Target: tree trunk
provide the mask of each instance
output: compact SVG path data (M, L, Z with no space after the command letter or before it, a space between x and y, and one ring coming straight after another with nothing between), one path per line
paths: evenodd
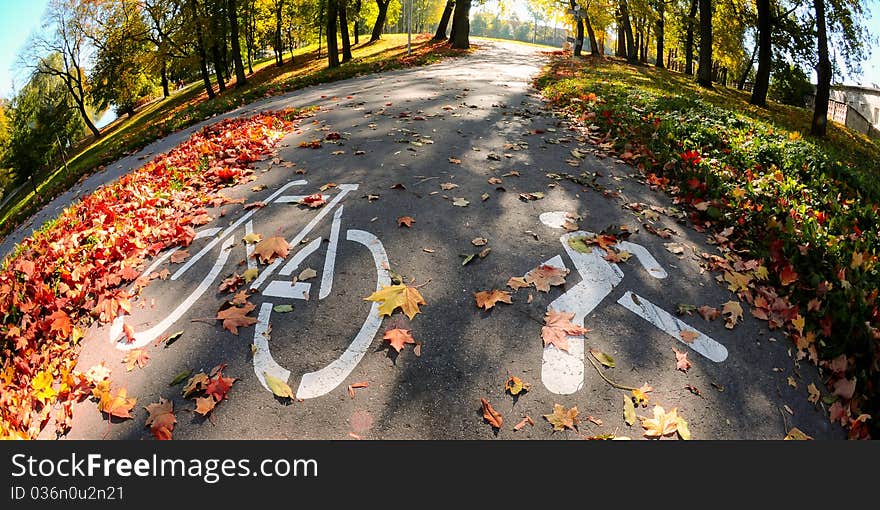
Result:
M337 0L328 0L327 23L327 37L328 63L330 68L338 67L340 65L338 52L337 31L338 11Z
M248 70L249 74L253 74L252 62L254 46L254 36L256 20L255 9L255 0L250 0L249 16L246 25L246 33L245 37L246 41L247 59Z
M749 61L743 72L737 85L737 90L744 90L745 84L747 80L754 63L759 47L757 41L752 53Z
M700 36L699 67L697 81L700 86L708 88L712 88L712 0L699 0Z
M219 89L220 92L224 92L226 88L223 76L223 65L219 46L215 41L211 47L211 52L214 66L215 70L215 76L218 83Z
M350 42L347 19L347 0L337 0L338 2L339 16L342 45L342 52L343 56L342 61L344 63L352 60L351 46Z
M632 63L636 63L638 59L638 49L634 41L633 32L628 10L628 6L626 0L619 0L620 10L620 18L623 25L623 29L626 39L627 50L626 55L628 62Z
M689 75L693 75L694 22L694 16L696 15L698 4L698 0L691 0L690 8L687 19L687 26L685 44L685 74Z
M362 4L362 0L356 0L355 5L355 19L353 27L354 37L354 43L355 45L359 44L360 21L361 17Z
M455 29L455 33L451 40L451 47L457 49L469 49L469 16L471 5L471 0L457 0L453 16Z
M161 58L161 68L160 72L161 76L161 84L163 92L163 98L167 98L170 96L168 75L167 70L167 64L166 57L163 53L160 58Z
M827 117L832 75L832 69L829 56L826 24L825 5L824 0L813 0L816 15L817 29L818 61L816 69L818 81L811 130L811 134L820 137L825 137L827 130Z
M196 44L197 52L199 57L200 69L208 98L212 100L215 96L208 71L207 66L207 59L204 44L203 32L200 18L198 12L198 7L197 0L190 0L190 4L194 20L196 35Z
M587 31L590 44L591 51L591 55L596 58L600 58L601 56L600 50L597 41L596 36L588 16L584 16L584 20Z
M771 36L772 24L770 8L770 0L757 0L758 28L758 67L750 101L751 104L759 106L766 106L766 100L769 87L770 70L772 57Z
M626 47L625 36L622 21L618 10L617 37L617 42L615 50L615 56L620 57L625 57L627 52L626 51Z
M387 11L391 0L376 0L378 11L378 15L371 34L370 42L374 42L380 40L384 27L387 16Z
M274 0L277 2L275 6L276 8L275 14L276 22L273 40L273 48L275 52L276 60L276 65L280 67L283 66L283 53L282 30L282 16L283 0Z
M574 47L574 56L581 56L583 47L584 37L584 24L582 18L577 18L576 23L576 41Z
M246 79L244 67L242 60L239 36L239 32L237 11L237 4L236 0L227 0L227 9L229 21L232 55L234 64L236 80L236 86L240 87L246 84Z
M658 4L658 18L656 22L656 54L655 67L660 68L664 68L664 49L665 39L664 41L665 33L665 8L662 0Z
M447 0L447 2L443 12L436 32L433 39L437 41L442 40L446 40L446 33L449 22L450 19L454 10L455 0Z

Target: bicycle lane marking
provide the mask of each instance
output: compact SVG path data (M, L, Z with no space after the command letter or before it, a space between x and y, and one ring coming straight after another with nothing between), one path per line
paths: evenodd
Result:
M313 398L327 394L337 387L347 378L364 356L381 326L382 318L378 313L379 303L373 302L364 323L348 347L338 358L322 369L304 374L301 378L295 396L300 399ZM254 357L254 371L261 384L266 390L271 391L265 379L266 373L283 381L288 382L291 373L275 361L269 348L268 335L273 304L268 302L262 304L255 330L254 339L255 352ZM374 234L359 230L347 230L347 240L361 244L370 250L377 275L376 291L392 283L385 269L389 264L387 254L381 242Z

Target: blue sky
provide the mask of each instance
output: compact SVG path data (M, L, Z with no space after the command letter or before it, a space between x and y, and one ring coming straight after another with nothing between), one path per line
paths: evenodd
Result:
M17 58L21 50L26 43L31 32L40 27L42 14L49 0L0 0L0 97L10 97L13 92L13 83L20 87L28 72L19 68ZM880 86L880 43L877 39L880 35L880 0L869 0L870 17L865 24L875 40L866 43L869 47L874 49L868 61L863 63L863 76L859 78L846 81L867 84L874 83ZM513 0L510 4L509 10L516 12L523 18L529 17L525 8L525 0ZM497 10L497 0L490 0L482 9Z
M12 96L13 80L17 78L21 81L27 71L22 71L16 67L18 54L26 42L31 32L39 27L41 23L41 17L49 0L0 0L0 96L7 97ZM24 83L16 83L20 86Z

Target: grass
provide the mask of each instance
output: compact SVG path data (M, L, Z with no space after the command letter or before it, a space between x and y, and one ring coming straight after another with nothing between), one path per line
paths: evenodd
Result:
M627 65L614 59L597 64L589 59L574 61L557 53L536 83L546 97L589 130L593 139L641 168L648 182L661 185L689 207L693 222L717 232L733 226L731 237L740 256L756 260L770 269L739 294L749 300L753 314L760 314L751 298L764 292L761 287L772 286L788 304L771 309L771 327L783 328L799 352L828 368L826 381L832 390L827 401L832 417L850 427L850 437L865 437L869 426L875 434L879 431L878 420L859 420L859 413L880 414L880 312L876 300L880 286L878 226L880 222L880 142L830 122L826 139L817 139L808 135L813 112L771 102L766 109L748 105L749 94L718 86L710 90L701 88L685 75L651 67ZM856 394L845 390L855 378ZM732 262L734 254L721 252Z
M282 67L277 67L271 59L256 66L244 87L235 87L234 81L227 85L228 89L209 102L201 82L191 84L168 98L148 104L129 119L121 119L105 129L105 136L90 143L68 161L67 168L62 167L43 177L35 195L33 188L27 188L17 200L10 200L0 212L0 236L5 236L52 199L106 164L139 150L151 142L216 115L224 113L261 98L281 94L311 85L330 82L370 73L437 62L448 56L462 53L431 41L425 34L413 37L413 55L406 56L406 34L385 34L379 42L370 44L365 41L353 47L353 60L335 69L326 68L326 48L322 48L322 57L318 57L317 44L294 50L292 65L289 56Z

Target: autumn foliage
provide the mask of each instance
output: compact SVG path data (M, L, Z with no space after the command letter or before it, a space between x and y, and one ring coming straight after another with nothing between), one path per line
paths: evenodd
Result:
M67 208L57 219L21 243L13 255L6 258L0 271L0 307L4 316L0 329L0 438L34 438L46 424L54 407L61 406L56 420L61 430L69 418L73 401L89 394L82 390L83 376L75 370L77 345L92 321L109 322L130 311L132 295L122 286L135 281L141 289L150 279L140 274L146 260L167 248L189 246L195 235L195 228L212 220L208 210L228 202L218 191L250 175L249 164L264 158L279 139L292 129L298 113L287 110L218 122L199 131L181 145Z

